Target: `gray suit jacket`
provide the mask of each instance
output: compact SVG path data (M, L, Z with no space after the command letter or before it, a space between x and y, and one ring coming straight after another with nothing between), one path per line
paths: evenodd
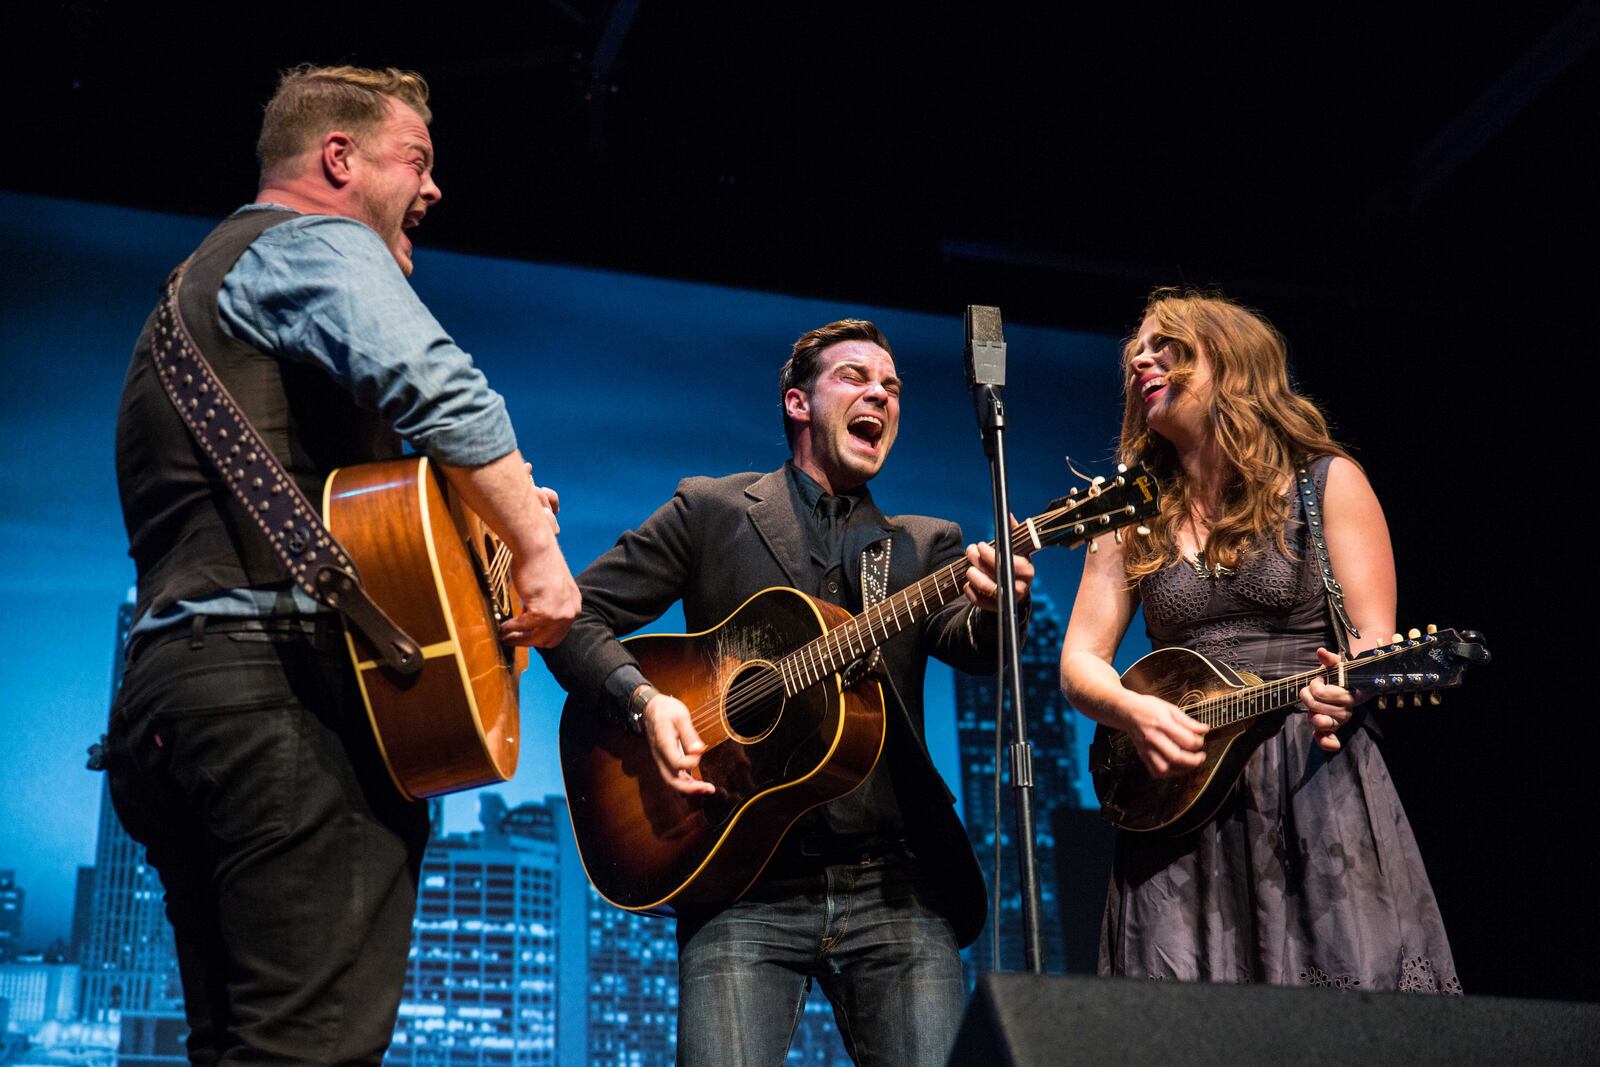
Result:
M633 659L617 638L645 626L681 599L689 632L713 629L756 592L775 585L813 589L816 566L807 552L804 533L793 508L785 472L684 479L673 497L636 530L629 531L578 577L584 609L563 643L544 657L562 687L598 704L608 675ZM885 756L907 825L907 835L934 903L950 921L963 947L980 934L987 911L983 876L953 807L953 797L932 764L924 742L922 696L927 656L932 655L967 673L989 673L995 668L995 618L961 598L883 644L889 722ZM868 497L858 506L867 508L848 528L844 551L849 580L859 587L861 554L869 545L886 539L890 545L889 592L901 589L962 554L964 543L954 523L920 516L884 517Z

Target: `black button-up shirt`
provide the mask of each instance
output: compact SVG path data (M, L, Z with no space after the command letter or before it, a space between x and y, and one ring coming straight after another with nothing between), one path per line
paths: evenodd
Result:
M806 540L807 551L816 568L814 588L801 590L856 614L862 610L859 568L850 566L842 556L846 530L856 521L871 521L859 505L870 497L864 486L835 495L826 493L814 479L791 463L785 467L793 504ZM898 836L904 824L887 769L882 761L860 788L803 817L791 832L790 839L807 834L845 838Z

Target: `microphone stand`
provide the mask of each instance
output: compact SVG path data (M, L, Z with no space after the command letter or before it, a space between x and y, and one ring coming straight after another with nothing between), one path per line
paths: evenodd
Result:
M1011 542L1011 528L1004 447L1005 414L1000 392L1003 381L1003 363L998 382L972 381L976 412L990 469L995 512L998 599L999 673L996 695L996 722L1002 721L1006 692L1011 692L1011 722L1013 741L1009 747L1010 771L1016 814L1025 968L1029 973L1042 974L1044 970L1040 916L1040 893L1036 850L1032 750L1027 738L1027 723L1023 697L1019 633ZM998 309L994 309L995 342L1003 346L998 337ZM1001 813L995 813L997 835ZM973 313L968 309L969 333Z

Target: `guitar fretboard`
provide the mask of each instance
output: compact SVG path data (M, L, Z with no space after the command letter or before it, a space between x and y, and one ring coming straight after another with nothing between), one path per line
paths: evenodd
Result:
M783 678L786 695L792 696L853 663L889 639L922 620L961 595L970 563L964 556L858 614L847 623L832 629L779 660L777 666ZM1030 522L1014 528L1010 542L1013 553L1029 554L1038 544Z

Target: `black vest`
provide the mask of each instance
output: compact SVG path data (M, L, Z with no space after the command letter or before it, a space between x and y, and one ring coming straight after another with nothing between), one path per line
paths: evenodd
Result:
M190 434L162 387L150 354L153 312L136 343L121 398L116 435L118 489L138 581L136 615L165 608L181 599L200 599L234 587L288 587L281 562ZM377 415L358 409L349 393L316 364L291 362L232 338L220 325L217 299L224 277L264 229L296 217L292 211L242 211L222 222L191 256L180 295L180 309L194 339L242 411L313 504L320 504L324 479L333 468L400 455L399 441Z

